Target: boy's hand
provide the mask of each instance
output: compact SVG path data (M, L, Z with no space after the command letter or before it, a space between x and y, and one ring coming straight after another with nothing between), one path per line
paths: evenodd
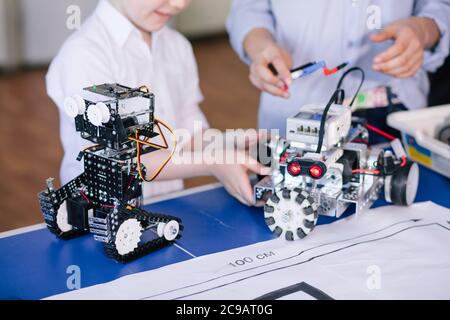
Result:
M439 30L433 19L417 17L410 18L397 21L388 26L381 32L371 36L371 40L375 42L383 42L389 40L395 40L394 44L387 50L375 57L373 67L374 71L379 71L398 78L406 78L414 76L422 66L424 58L424 51L434 46L440 37Z
M238 151L237 160L241 157L246 157L240 159L247 159L244 164L227 164L213 165L210 172L222 183L228 192L242 203L248 206L254 205L252 188L248 174L249 171L260 175L270 175L271 169L256 162L256 160L250 158L246 152Z
M292 59L289 53L285 50L277 45L273 39L269 31L262 29L256 29L251 31L244 41L244 45L246 53L252 60L249 77L251 82L259 89L280 97L289 98L288 88L292 82L292 78L290 72L292 65ZM269 65L271 64L279 75L276 75L270 70Z

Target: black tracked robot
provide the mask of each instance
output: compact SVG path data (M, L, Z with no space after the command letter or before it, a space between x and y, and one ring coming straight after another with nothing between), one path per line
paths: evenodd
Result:
M103 243L107 255L122 263L133 260L171 243L180 238L180 232L183 228L180 218L148 212L142 209L143 181L153 181L168 162L173 154L176 144L175 137L171 154L150 179L146 179L146 170L140 161L140 156L157 150L169 148L165 137L161 129L161 125L173 134L172 130L163 122L154 118L154 95L145 87L133 89L117 84L104 84L84 89L83 96L77 95L67 98L64 102L64 108L67 114L75 119L76 131L80 132L81 137L96 144L80 152L77 160L84 161L84 172L79 176L57 190L53 187L53 178L47 179L47 189L38 194L41 210L49 230L61 239L70 239L89 232L94 234L94 239ZM159 144L150 142L159 136L163 143Z

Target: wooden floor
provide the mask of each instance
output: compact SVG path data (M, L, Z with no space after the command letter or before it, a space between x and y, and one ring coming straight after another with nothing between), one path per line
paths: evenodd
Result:
M0 76L0 228L0 232L20 227L43 222L39 209L36 194L45 187L45 179L51 176L58 177L59 167L62 156L62 148L59 141L59 127L57 109L46 95L44 79L46 70L44 68ZM205 99L202 108L212 127L221 129L232 128L246 128L255 127L258 98L258 92L249 84L246 66L242 64L231 49L226 38L222 37L208 40L194 41L194 48L199 66L201 85ZM186 187L197 186L215 180L207 178L199 178L186 181Z

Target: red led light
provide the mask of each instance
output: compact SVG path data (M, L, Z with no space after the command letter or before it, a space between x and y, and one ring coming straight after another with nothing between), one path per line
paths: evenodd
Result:
M309 172L311 176L311 177L316 178L321 178L323 174L323 171L321 167L316 165L315 165L310 168Z
M292 176L296 176L300 175L301 171L301 168L299 164L297 163L290 163L288 167L288 171Z

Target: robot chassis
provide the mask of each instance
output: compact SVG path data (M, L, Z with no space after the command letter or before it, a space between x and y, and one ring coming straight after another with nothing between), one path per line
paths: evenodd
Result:
M133 89L117 84L104 84L84 89L83 96L77 95L67 98L64 103L64 108L67 114L75 119L76 131L80 132L82 138L97 144L80 152L77 160L84 160L84 172L73 180L56 190L53 185L53 178L47 179L47 189L37 194L47 228L58 237L67 240L90 232L94 235L94 239L103 243L107 255L120 262L128 262L169 244L180 238L183 227L180 219L171 216L148 212L142 209L142 192L146 169L140 162L140 155L169 148L160 127L160 122L170 130L165 124L154 119L154 95L145 87ZM145 231L153 231L154 235L148 241L140 240ZM147 143L159 135L164 141L165 145ZM159 129L159 134L155 132L155 128Z
M267 176L254 186L255 202L264 204L265 222L275 235L290 241L302 239L312 231L317 223L319 215L339 218L351 204L355 204L357 215L370 208L384 187L385 201L399 205L408 206L412 204L417 193L419 174L417 164L407 160L405 152L398 139L391 142L393 151L367 147L368 131L360 119L352 119L351 108L343 105L334 104L326 107L310 105L304 106L296 116L287 120L286 139L276 138L268 142L268 151L273 171L271 176ZM321 129L322 116L327 117ZM330 106L327 115L323 113ZM319 137L322 133L322 143Z

